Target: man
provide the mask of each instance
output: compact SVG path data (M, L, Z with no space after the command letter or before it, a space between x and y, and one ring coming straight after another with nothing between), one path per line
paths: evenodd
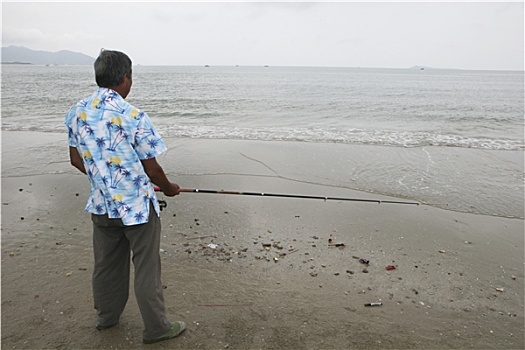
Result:
M95 307L98 316L97 329L102 330L117 325L129 297L130 257L132 251L135 270L134 290L144 324L143 342L147 344L176 337L184 331L186 326L184 322L169 322L166 315L161 279L160 242L160 207L154 191L154 183L167 197L179 194L179 186L169 181L162 167L158 163L155 157L168 150L146 114L124 100L129 94L132 83L132 62L126 54L116 51L102 50L94 65L96 82L99 87L93 95L75 104L65 118L68 134L70 160L72 165L88 176L91 186L91 191L85 210L91 213L93 225L94 270L92 280Z

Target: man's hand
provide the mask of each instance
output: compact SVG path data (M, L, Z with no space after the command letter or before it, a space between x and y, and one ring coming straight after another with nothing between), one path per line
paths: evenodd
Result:
M180 192L179 193L180 188L177 184L173 183L171 183L171 187L170 185L167 189L163 189L162 191L166 196L171 197L178 195Z

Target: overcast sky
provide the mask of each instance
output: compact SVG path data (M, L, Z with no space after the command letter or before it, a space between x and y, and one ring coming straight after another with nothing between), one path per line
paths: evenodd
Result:
M2 46L16 45L32 49L49 51L70 50L96 57L101 48L120 50L127 53L136 65L238 65L315 66L405 68L417 65L441 68L524 70L524 1L505 2L349 2L110 2L10 2L2 1Z

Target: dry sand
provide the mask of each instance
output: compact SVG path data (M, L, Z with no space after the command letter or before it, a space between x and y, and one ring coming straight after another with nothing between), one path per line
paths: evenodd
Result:
M27 132L2 132L2 307L1 340L3 349L294 349L524 349L524 221L520 220L460 213L430 207L313 200L202 194L184 194L166 199L168 206L162 213L163 237L161 242L166 303L170 318L187 322L189 328L181 337L152 345L142 345L142 323L133 293L118 326L106 331L96 331L91 289L92 255L90 217L83 211L89 188L88 180L68 164L66 143L64 135ZM242 147L242 151L265 146L259 143L212 140L168 140L169 147L184 155L199 154L190 161L183 156L159 159L173 180L183 187L216 188L366 198L372 195L355 191L297 182L265 174L245 157L222 159L222 170L217 169L226 150ZM46 154L60 151L58 158L51 162ZM369 302L381 302L382 306L366 307ZM356 257L369 259L369 265L362 264ZM189 173L192 167L207 171ZM386 271L388 265L395 265L395 270Z

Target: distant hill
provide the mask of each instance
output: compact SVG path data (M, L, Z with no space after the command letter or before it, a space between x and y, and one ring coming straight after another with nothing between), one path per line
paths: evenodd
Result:
M33 50L20 46L10 46L8 47L2 47L1 52L1 58L2 64L9 63L43 65L91 65L94 63L95 59L87 55L81 53L64 50L56 52L40 51Z

